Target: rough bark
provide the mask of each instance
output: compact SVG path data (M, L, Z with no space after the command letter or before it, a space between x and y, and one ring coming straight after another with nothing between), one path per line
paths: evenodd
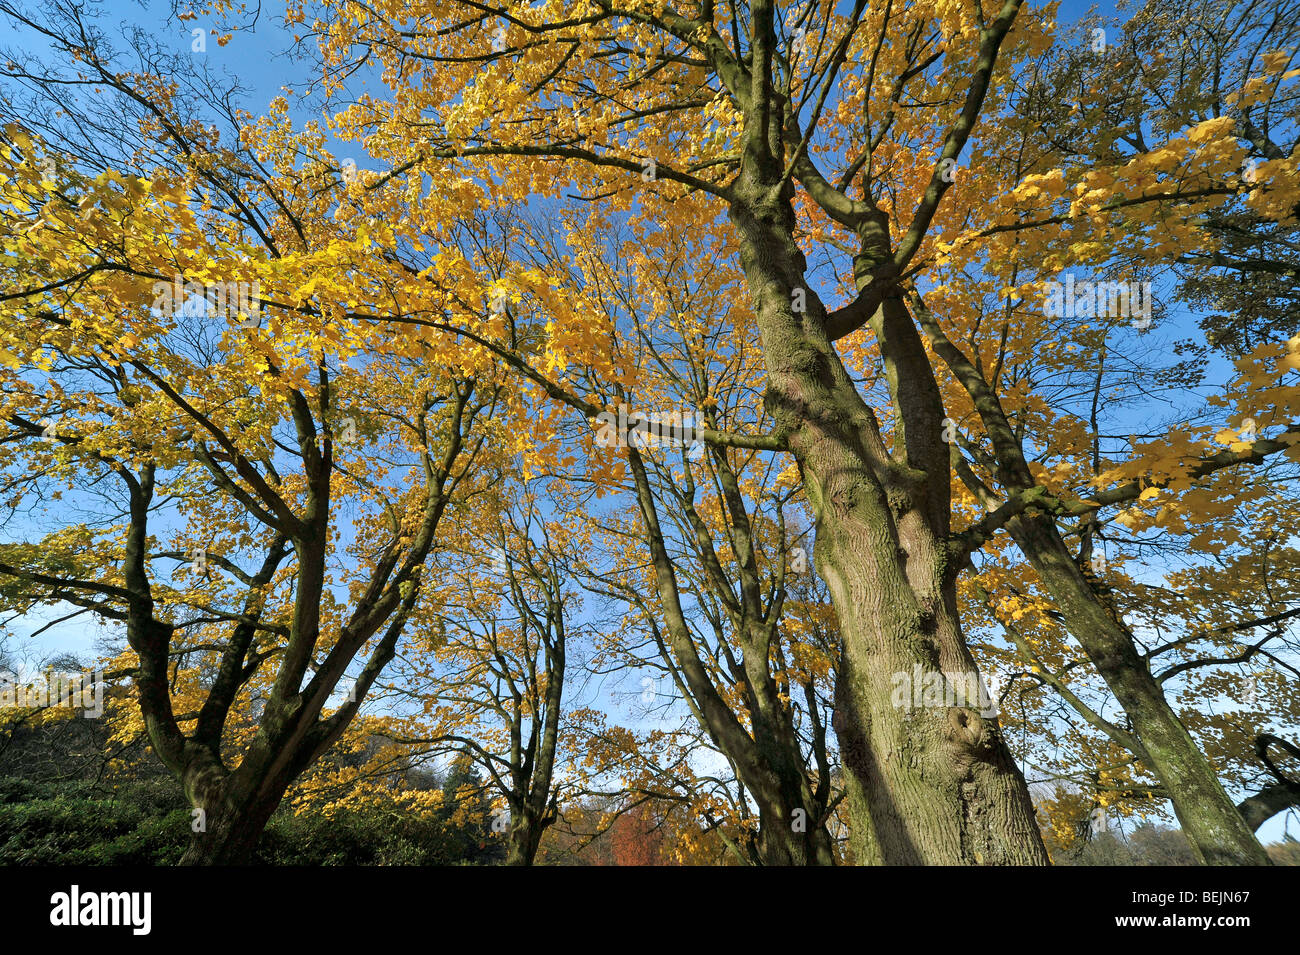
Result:
M1253 833L1253 829L1228 796L1213 769L1168 702L1162 688L1136 650L1131 633L1089 583L1067 549L1051 516L1032 510L1012 520L1007 527L1052 596L1070 632L1077 639L1125 711L1144 752L1137 754L1158 778L1170 798L1182 828L1201 863L1213 865L1268 865L1271 861Z
M915 672L976 673L956 612L955 571L948 558L948 454L940 437L942 404L912 320L900 298L889 298L872 319L895 401L895 454L886 451L876 422L833 349L816 295L804 295L808 310L796 313L794 290L803 288L804 257L794 241L789 185L760 168L737 182L730 214L740 236L742 264L755 304L770 382L767 403L799 464L816 520L815 562L830 591L839 619L843 641L835 724L846 769L855 858L862 864L1047 864L1027 787L1006 746L997 723L968 706L901 708L891 700L895 674Z
M507 851L505 866L531 866L534 862L546 824L546 819L526 809L522 813L512 814L511 823L507 833Z
M255 850L270 819L282 800L288 781L282 786L264 787L256 794L238 792L238 788L219 785L204 788L198 779L186 779L186 791L191 794L191 802L200 801L203 807L202 830L192 832L190 844L180 861L180 865L246 865L252 863Z

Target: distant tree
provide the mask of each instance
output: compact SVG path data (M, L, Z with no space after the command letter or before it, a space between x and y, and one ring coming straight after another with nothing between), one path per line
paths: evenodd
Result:
M643 866L663 864L664 835L658 819L648 803L642 803L633 809L618 816L611 827L609 834L614 866Z
M464 752L454 758L442 785L443 806L437 817L451 830L455 854L463 861L478 864L485 864L503 861L505 853L504 846L492 828L492 805L488 787L472 758Z
M1190 844L1182 830L1145 821L1127 834L1119 828L1093 834L1073 852L1052 853L1056 864L1083 866L1190 866L1199 864Z

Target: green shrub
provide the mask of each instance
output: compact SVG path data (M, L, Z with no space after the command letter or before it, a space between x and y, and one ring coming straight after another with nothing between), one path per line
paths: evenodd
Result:
M114 788L82 781L53 783L0 777L0 865L175 865L189 843L191 816L178 786L168 778L126 783ZM441 817L423 817L375 809L342 811L332 818L309 814L295 815L285 808L273 815L254 858L259 864L314 866L341 865L406 865L487 864L501 859L500 842L486 839L477 827L455 827Z

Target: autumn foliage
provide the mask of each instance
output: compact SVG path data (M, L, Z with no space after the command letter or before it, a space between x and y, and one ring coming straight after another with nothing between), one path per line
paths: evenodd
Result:
M39 653L44 625L75 629L110 689L99 749L114 773L165 775L195 820L184 862L246 862L273 819L410 818L459 840L476 860L630 865L1041 864L1078 859L1101 834L1128 828L1205 864L1268 864L1259 827L1300 805L1300 550L1300 295L1300 44L1290 3L1146 2L1110 20L1012 0L802 3L631 0L284 4L276 34L296 71L274 95L241 103L186 49L132 34L113 40L75 3L34 10L0 0L0 11L50 56L15 56L0 72L0 586L6 652ZM179 37L202 21L220 50L251 42L246 10L223 2L158 14ZM45 740L68 714L15 693L0 727Z

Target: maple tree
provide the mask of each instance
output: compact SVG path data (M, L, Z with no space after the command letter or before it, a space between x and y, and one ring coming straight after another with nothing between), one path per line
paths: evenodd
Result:
M757 805L756 833L720 805L699 804L701 814L715 813L742 857L770 864L830 864L834 857L826 822L833 807L828 716L834 641L812 642L785 612L791 585L809 570L810 541L787 532L785 512L798 491L770 453L703 445L694 433L724 434L741 422L764 425L757 354L746 344L754 329L743 309L731 307L732 322L720 331L698 321L730 306L725 264L711 232L679 229L652 234L630 227L614 255L604 246L618 234L596 229L583 215L566 217L563 235L540 247L544 262L563 261L562 249L579 250L561 285L626 335L611 347L635 356L634 370L615 376L584 363L566 383L633 421L633 432L624 443L601 431L616 417L599 420L580 486L613 500L607 508L592 500L579 512L603 547L577 566L586 588L613 602L624 616L597 660L605 673L624 666L657 673L643 691L648 709L663 711L680 699L708 737L708 744L726 759L742 797L726 809ZM696 789L693 773L668 774L675 796ZM663 775L637 773L637 788L662 791ZM649 417L652 431L636 432L637 416Z
M818 116L850 50L862 64L886 49L894 75L926 73L896 14L859 5L846 19L828 5L803 8L812 34L796 80L773 5L718 11L707 2L687 16L648 5L622 7L597 2L563 14L556 8L354 8L335 20L329 11L311 27L323 50L326 85L350 66L349 52L358 46L385 64L385 80L407 93L421 62L437 68L438 81L382 106L366 95L338 115L374 151L402 143L399 169L457 166L482 171L501 157L521 157L518 163L495 163L496 190L511 197L550 192L556 179L543 156L566 162L566 177L594 192L619 192L624 207L634 202L629 173L647 171L666 191L640 190L638 214L667 218L685 186L726 202L763 346L772 434L703 434L709 443L793 452L817 517L816 565L829 584L844 637L836 728L847 767L856 856L863 861L1045 861L1026 791L995 726L964 711L902 715L883 691L890 673L939 662L960 670L974 670L957 621L954 566L948 557L949 477L940 394L914 325L904 321L896 280L915 256L947 185L937 168L897 251L888 255L887 217L869 202L850 200L818 172L799 127L798 97L806 97ZM820 209L857 234L860 298L831 316L803 276L806 260L795 240L795 179L815 197ZM943 158L951 160L967 141L1019 3L1009 3L985 24L983 11L944 10L952 26L970 26L944 59L949 81L967 87L965 106L942 119L951 125ZM831 344L870 321L882 340L901 416L909 418L906 440L899 427L896 458ZM507 18L505 50L493 51L487 18ZM621 85L626 105L617 113L600 89ZM907 766L872 755L905 749L914 754ZM906 14L923 25L929 10Z
M1169 675L1152 669L1156 651L1145 652L1120 606L1137 587L1093 559L1095 541L1157 525L1170 534L1192 533L1191 545L1216 554L1216 512L1257 500L1262 485L1277 479L1270 454L1294 461L1289 346L1273 338L1237 364L1244 373L1208 404L1239 408L1219 419L1241 424L1257 408L1265 429L1178 422L1140 442L1130 438L1127 459L1113 457L1097 430L1098 402L1116 394L1105 364L1132 365L1133 345L1123 337L1131 315L1112 309L1078 310L1074 345L1050 362L1050 352L1020 353L1014 332L1034 328L1015 322L1032 290L1054 269L1083 265L1127 277L1166 262L1191 265L1196 275L1215 262L1225 222L1253 216L1267 234L1270 220L1294 220L1294 167L1274 156L1271 176L1242 175L1254 163L1251 130L1261 100L1239 94L1264 82L1273 89L1274 123L1293 108L1293 92L1281 80L1285 69L1271 53L1258 60L1251 44L1284 43L1285 35L1220 32L1198 68L1188 55L1164 56L1150 46L1153 29L1177 27L1179 13L1150 4L1127 26L1122 48L1081 76L1077 59L1040 86L1030 86L1017 156L1063 164L1049 173L1028 175L1011 194L1013 205L1032 199L1033 212L994 212L995 224L979 232L1005 247L981 250L973 257L987 273L990 261L1002 267L984 287L968 270L960 275L965 286L939 285L947 314L960 313L975 287L989 304L1000 298L1004 333L997 351L976 349L974 362L957 347L925 303L917 299L918 315L932 346L960 383L975 426L985 431L975 442L959 441L976 466L959 465L963 482L988 513L967 532L981 537L1003 524L1039 579L1051 604L1123 708L1130 732L1108 724L1107 732L1154 772L1200 859L1264 863L1265 856L1221 786L1213 767L1163 693ZM1025 386L1049 367L1058 375L1093 376L1091 424L1081 414L1059 415L1034 406ZM1057 132L1041 136L1043 113L1059 115L1071 106L1054 92L1059 82L1075 82L1089 144L1076 165ZM1187 98L1163 117L1133 110L1136 86L1126 78L1126 69L1161 87L1152 97ZM1197 101L1189 76L1230 75L1236 70L1241 87L1228 95L1226 84L1212 91L1222 102ZM1073 197L1065 214L1049 217L1041 212L1042 192ZM1244 476L1236 466L1263 463L1269 476ZM971 268L957 248L943 268ZM996 380L1010 367L1010 378L1000 395ZM1248 615L1234 622L1243 631L1255 625ZM1070 536L1080 539L1077 554L1064 545ZM1281 608L1274 604L1258 618L1270 618ZM1205 14L1188 9L1182 22ZM1025 361L1042 369L1024 374Z
M1132 634L1067 546L1059 522L1160 493L1133 475L1154 469L1139 458L1094 475L1072 500L1031 466L1021 414L1033 410L1034 396L1004 389L997 353L1033 344L1038 325L1012 316L1064 266L1141 270L1169 258L1172 249L1211 244L1197 221L1238 198L1263 218L1288 218L1294 205L1294 159L1273 157L1244 183L1238 119L1226 114L1156 125L1154 147L1104 131L1111 156L1078 158L1055 141L1066 103L1046 99L1030 81L1052 42L1050 15L1009 3L841 9L831 4L672 7L595 1L563 12L550 6L353 7L307 24L321 49L325 83L339 83L360 49L385 65L385 80L403 95L384 103L368 95L339 114L372 149L402 147L398 169L493 170L493 191L514 200L569 189L606 201L611 213L660 224L692 208L697 226L725 217L753 307L767 375L765 401L774 425L767 433L705 433L707 445L791 453L816 516L816 562L832 593L842 633L836 728L846 767L856 857L876 861L1042 861L1044 856L1022 781L995 724L966 706L902 715L883 692L890 675L919 666L973 672L955 600L956 581L970 554L1000 532L1013 538L1132 721L1146 762L1163 781L1195 850L1206 862L1264 861L1263 852L1136 652ZM1212 442L1185 433L1166 463L1192 481L1290 448L1281 384L1271 392L1284 433L1217 453ZM1288 67L1286 53L1268 53L1235 96L1246 107ZM559 321L550 348L575 361L591 357L581 317ZM952 531L954 471L985 513L961 532ZM849 370L874 371L881 405L869 405ZM1253 71L1269 42L1232 36ZM547 390L591 416L592 402L550 382ZM1103 100L1112 75L1097 68L1084 95ZM1007 310L996 335L982 319L989 298ZM833 310L822 302L847 285L849 303ZM971 422L959 441L944 422ZM1138 55L1166 61L1147 39ZM411 82L436 66L438 83ZM1164 25L1150 6L1140 19ZM911 753L904 766L884 754Z
M4 605L20 611L61 602L122 626L141 728L194 807L194 838L187 862L244 861L289 784L339 738L393 651L421 591L421 574L439 523L485 441L472 423L495 399L490 384L480 395L474 363L458 348L438 375L435 342L408 356L381 349L363 330L338 328L337 301L374 292L339 263L339 243L365 243L329 213L346 198L346 185L318 157L312 166L270 171L245 147L226 148L158 75L117 73L85 39L74 12L59 27L28 21L33 30L63 49L74 75L113 92L123 125L139 124L147 148L131 148L141 134L121 134L118 166L93 177L82 171L112 152L112 138L82 139L94 125L65 102L68 123L47 125L44 139L13 121L4 127L1 241L4 245L3 340L3 467L11 509L30 508L34 538L0 545ZM35 83L37 94L59 89L52 68ZM307 134L296 143L308 153L320 137ZM96 522L78 521L80 507L96 509ZM243 705L250 719L228 720Z
M1096 809L1142 815L1167 798L1200 862L1267 863L1253 830L1295 799L1294 744L1276 733L1297 715L1289 569L1300 349L1293 312L1298 46L1285 4L1147 3L1122 23L1088 19L1061 37L1053 8L1002 2L656 2L332 3L287 8L302 51L317 54L327 122L298 123L287 95L257 118L229 109L233 147L191 116L181 67L116 74L81 30L24 20L96 83L136 105L115 143L57 122L9 123L3 176L5 421L4 463L16 509L60 480L91 496L116 474L128 496L98 505L111 516L0 549L10 607L67 600L124 622L144 730L200 808L221 802L224 818L271 812L294 777L349 728L355 699L324 715L346 669L367 648L362 694L401 648L406 685L387 688L424 712L364 725L403 740L440 739L477 755L510 812L510 861L531 862L557 818L556 761L584 735L596 773L700 819L740 862L1043 864L1048 858L1021 764L1060 785L1045 811L1057 846ZM696 725L632 732L583 707L562 731L569 575L620 610L594 665L659 674ZM967 700L900 706L898 675L986 675L994 666L1015 672L1002 718ZM185 281L239 291L229 322L184 314ZM509 495L539 479L549 490L526 504L563 559L511 523ZM1182 404L1123 441L1152 384L1182 391ZM1196 308L1206 344L1177 343L1174 363L1151 342ZM1255 681L1248 711L1225 717L1205 702L1231 693L1243 666ZM68 107L54 74L28 67L8 74ZM248 852L244 842L196 839L195 858ZM502 534L504 578L483 566L483 545ZM366 152L365 169L336 158L329 134ZM1164 40L1205 21L1204 39L1171 52ZM790 567L810 552L826 599ZM224 647L215 682L190 663ZM685 823L675 829L688 853L704 836ZM811 527L793 539L786 521L807 509ZM226 746L245 753L226 776Z
M557 820L561 801L575 781L565 767L574 757L564 698L568 646L582 639L582 629L575 619L581 606L563 579L575 545L563 524L545 518L540 511L541 488L536 480L500 493L507 496L489 510L501 519L497 534L467 535L456 541L445 535L431 569L438 582L427 589L427 604L415 616L433 651L411 655L411 665L396 667L387 677L392 691L420 708L411 718L398 721L388 732L426 759L457 751L479 767L501 804L492 822L493 832L504 835L507 865L532 865L545 830Z

